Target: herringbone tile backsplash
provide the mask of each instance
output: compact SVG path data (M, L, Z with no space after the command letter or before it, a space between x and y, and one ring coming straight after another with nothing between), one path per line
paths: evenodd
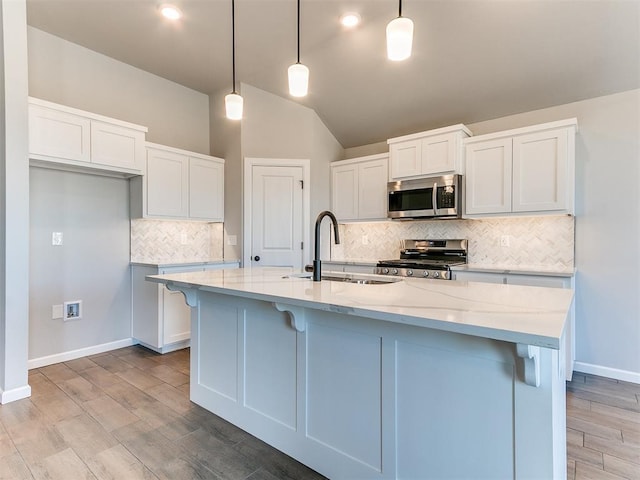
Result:
M213 223L134 219L131 223L131 261L142 263L182 263L221 260L223 256L223 223Z
M574 217L566 216L546 216L542 217L503 218L476 220L441 220L345 224L340 226L341 245L332 245L331 259L336 260L376 260L398 258L402 239L468 239L468 263L492 265L533 266L560 268L574 268ZM501 239L505 234L509 237L510 247L501 247ZM367 236L368 244L363 244L363 236Z

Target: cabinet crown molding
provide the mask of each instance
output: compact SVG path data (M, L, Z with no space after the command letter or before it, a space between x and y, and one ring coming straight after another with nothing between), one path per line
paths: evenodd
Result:
M473 134L470 129L463 124L457 124L455 125L449 126L431 130L415 133L398 137L391 138L387 140L387 144L392 144L405 141L418 139L434 135L438 135L450 133L461 132L465 133L468 136L472 136Z
M132 123L106 116L71 107L33 97L28 97L28 103L30 104L52 109L54 110L84 117L88 119L116 125L146 133L148 132L148 127Z
M577 134L578 130L578 122L576 117L568 119L551 122L524 127L474 136L462 140L465 145L479 142L507 137L511 137L534 132L541 132L547 130L570 127L574 127Z

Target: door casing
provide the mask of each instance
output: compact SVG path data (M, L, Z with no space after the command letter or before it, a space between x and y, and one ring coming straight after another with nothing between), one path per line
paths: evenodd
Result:
M244 172L243 179L243 251L242 266L247 267L251 265L252 221L252 197L253 193L250 187L252 183L252 166L287 167L297 166L302 168L304 185L303 192L302 220L303 224L303 247L302 252L304 264L311 264L310 251L310 232L311 228L310 221L310 159L288 159L266 158L257 158L245 157L243 168Z

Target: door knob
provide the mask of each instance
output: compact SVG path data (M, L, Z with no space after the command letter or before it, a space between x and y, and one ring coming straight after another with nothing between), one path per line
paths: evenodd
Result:
M253 260L256 261L260 261L260 256L257 256L257 255L253 257Z

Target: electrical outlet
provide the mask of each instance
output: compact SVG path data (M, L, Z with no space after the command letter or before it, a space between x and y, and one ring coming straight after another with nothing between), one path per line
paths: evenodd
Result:
M76 320L82 318L82 302L83 301L79 300L74 301L64 302L63 313L63 318L65 321L72 320Z
M62 246L63 244L63 233L61 232L52 232L52 245L55 246Z
M369 243L368 235L363 235L362 238L362 244L364 245L368 245Z
M502 235L500 241L500 245L503 247L510 247L510 239L509 235Z
M231 246L233 246L237 245L237 236L235 235L228 235L227 238L227 244Z
M187 245L188 243L188 237L186 232L181 232L180 237L181 246L182 245Z

